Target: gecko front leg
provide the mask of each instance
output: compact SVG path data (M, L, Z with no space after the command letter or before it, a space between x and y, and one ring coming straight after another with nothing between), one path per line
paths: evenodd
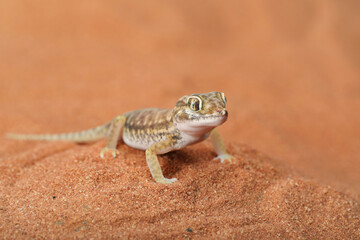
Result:
M175 178L168 179L164 177L157 157L157 153L161 152L174 146L174 141L171 135L169 135L167 139L159 142L155 143L146 150L146 160L150 171L152 176L156 182L160 183L169 184L174 182L178 180Z
M211 131L211 135L210 136L212 144L218 156L213 159L214 160L218 160L219 158L222 164L225 161L227 161L231 163L234 158L234 157L228 154L226 150L225 146L221 138L219 133L216 128Z
M115 117L111 122L111 124L108 131L107 142L106 147L103 148L100 153L100 157L103 158L104 158L104 156L105 152L110 151L115 159L117 151L116 149L120 134L124 126L126 119L126 117L122 115L119 116Z

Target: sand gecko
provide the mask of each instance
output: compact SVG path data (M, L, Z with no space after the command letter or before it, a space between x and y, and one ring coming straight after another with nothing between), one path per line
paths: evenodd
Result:
M107 137L106 147L100 152L101 158L104 158L105 153L110 151L115 159L117 152L116 147L120 138L129 146L146 151L146 160L152 176L157 183L172 183L178 180L175 178L168 179L164 177L158 160L157 155L180 149L188 145L194 144L204 140L209 136L218 156L214 160L220 159L221 163L225 161L231 162L232 156L228 154L218 132L215 128L223 123L227 120L228 114L226 107L226 98L223 92L210 92L210 93L186 95L180 98L173 109L163 109L151 108L132 111L118 116L108 123L88 130L73 133L55 134L41 134L37 135L29 134L7 134L8 138L23 140L43 140L58 141L62 140L78 142L87 142L96 140Z

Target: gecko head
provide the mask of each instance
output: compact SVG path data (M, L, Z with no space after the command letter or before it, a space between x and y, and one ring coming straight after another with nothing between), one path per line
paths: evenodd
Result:
M198 94L194 94L181 97L176 104L174 108L174 124L179 130L184 132L198 134L202 134L210 131L217 126L221 125L223 123L227 120L228 114L226 107L226 98L223 92L211 92L210 93Z

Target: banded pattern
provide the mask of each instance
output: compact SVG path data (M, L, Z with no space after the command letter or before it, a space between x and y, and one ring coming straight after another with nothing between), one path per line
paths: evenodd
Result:
M107 136L107 133L111 123L107 123L107 124L90 129L78 132L74 132L58 134L20 134L10 133L5 136L8 138L20 140L35 140L58 141L71 141L80 143L84 142L95 141L103 138Z
M163 109L149 108L150 109L145 109L129 112L125 114L126 120L123 132L123 138L125 142L142 145L149 146L166 138L170 134L175 133L176 129L173 120L173 115L172 110L167 109Z

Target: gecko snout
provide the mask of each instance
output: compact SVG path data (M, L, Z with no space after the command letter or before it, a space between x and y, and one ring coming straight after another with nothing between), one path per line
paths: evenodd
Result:
M225 116L226 116L227 118L228 114L227 110L223 109L225 110L219 110L217 111L220 115Z

